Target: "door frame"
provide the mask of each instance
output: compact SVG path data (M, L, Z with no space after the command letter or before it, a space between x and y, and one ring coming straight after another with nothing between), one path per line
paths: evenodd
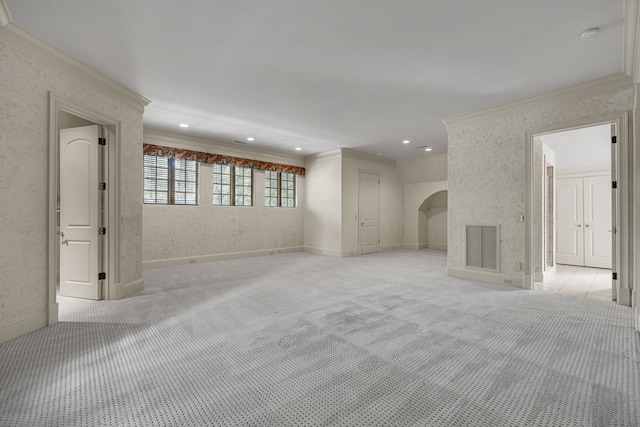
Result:
M59 237L57 233L58 184L59 170L58 156L59 150L59 139L58 118L60 110L104 127L107 144L104 153L104 179L107 185L104 207L105 215L104 226L108 229L104 237L103 267L107 277L103 282L102 299L116 299L116 285L120 279L120 211L119 207L120 193L120 157L121 123L111 117L102 114L86 106L49 92L49 184L48 207L48 246L47 325L58 323L58 303L56 299L56 290L59 244Z
M617 129L617 145L618 155L612 158L612 174L618 174L611 178L618 180L616 217L611 220L615 222L617 232L613 240L612 251L614 261L613 270L618 273L618 280L612 282L613 291L619 304L631 306L631 298L633 286L634 273L633 264L630 259L633 253L632 243L630 237L633 230L633 224L631 220L631 208L634 185L631 175L631 162L633 158L633 153L629 144L631 131L630 127L631 123L629 112L621 112L576 121L564 122L535 129L528 130L525 135L526 196L525 211L525 268L524 289L534 289L533 282L535 241L534 226L532 219L536 208L533 169L534 154L533 152L535 136L575 129L613 123ZM620 161L621 157L630 161Z

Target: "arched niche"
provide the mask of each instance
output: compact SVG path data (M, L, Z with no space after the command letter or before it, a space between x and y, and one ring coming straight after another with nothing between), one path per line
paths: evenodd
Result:
M404 247L407 249L420 249L428 247L428 236L423 240L419 240L419 222L428 219L429 212L422 212L427 211L431 208L438 208L442 207L442 200L438 197L447 197L442 195L437 196L438 192L446 194L448 188L447 181L436 181L432 182L408 183L404 185ZM441 248L446 250L446 245L447 239L446 234L441 243ZM426 222L427 227L425 229L428 235L428 222ZM435 205L431 206L431 203L435 200ZM443 231L446 233L446 227ZM435 213L435 211L429 213Z
M423 201L418 210L418 240L420 248L447 249L447 235L448 231L447 220L448 192L444 190L433 194Z

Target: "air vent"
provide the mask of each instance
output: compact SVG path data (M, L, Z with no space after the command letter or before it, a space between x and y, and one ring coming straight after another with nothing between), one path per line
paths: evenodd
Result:
M491 271L499 271L499 227L496 225L467 225L465 230L466 246L465 257L466 267Z

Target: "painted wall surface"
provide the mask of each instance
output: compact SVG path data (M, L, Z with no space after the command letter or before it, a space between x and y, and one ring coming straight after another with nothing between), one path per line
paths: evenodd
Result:
M344 256L358 255L359 242L358 195L359 170L380 174L380 205L379 224L380 250L386 250L403 247L403 213L404 197L401 183L396 166L395 161L361 153L354 152L350 150L343 150L342 163L342 252Z
M449 210L449 241L448 268L464 270L464 224L499 224L501 235L501 275L514 278L514 283L522 278L522 272L516 270L515 262L525 262L525 236L524 223L519 221L519 216L525 214L526 174L525 160L526 132L557 124L600 116L606 114L632 110L634 95L632 88L609 94L604 94L556 104L524 113L467 124L448 125L449 145L448 160Z
M297 208L283 208L265 207L265 171L254 171L254 207L212 206L213 177L211 164L199 164L199 198L197 206L155 205L145 204L143 208L143 258L144 262L203 257L215 255L290 248L302 249L303 241L305 195L305 178L296 176ZM150 131L145 131L144 139L145 143L191 149L214 153L302 166L302 158L255 150L212 141Z
M121 242L120 277L123 284L142 280L142 218L141 205L142 183L141 153L142 137L142 113L119 102L114 98L65 72L55 68L39 58L11 45L3 27L0 32L0 136L0 234L0 327L44 315L47 309L48 237L49 91L91 109L121 122Z
M334 256L342 256L341 242L342 222L342 159L340 150L330 152L305 158L306 175L305 180L307 197L304 209L304 246L306 251Z
M444 191L448 188L447 181L437 181L435 182L428 182L408 183L404 184L404 222L403 239L405 248L410 249L420 249L425 247L428 243L428 237L420 239L420 229L425 226L428 231L428 224L426 215L421 213L420 211L424 204L430 197L439 192ZM422 219L423 223L419 224Z
M402 183L430 182L447 181L447 153L439 153L437 154L429 154L411 158L401 159L396 161L399 176Z

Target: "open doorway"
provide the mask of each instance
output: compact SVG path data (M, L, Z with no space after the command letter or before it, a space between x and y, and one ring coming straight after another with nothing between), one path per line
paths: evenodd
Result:
M615 228L617 207L612 198L612 184L616 167L612 147L612 138L615 134L615 124L606 123L537 135L533 137L534 151L535 211L534 225L536 240L534 259L535 265L534 288L552 292L605 300L615 299L615 284L613 280L615 252Z
M83 274L88 277L86 265L92 262L91 278L97 284L92 295L75 295L75 297L95 299L116 299L119 279L119 233L120 227L119 202L119 164L113 160L119 157L119 135L120 123L77 103L50 94L49 173L49 240L48 245L49 263L48 288L48 325L56 323L59 317L58 304L65 298L59 296L61 279L67 278L69 282L81 282L77 278ZM93 232L100 235L93 252L80 252L84 237L76 237L75 248L71 243L72 233L65 232L64 211L72 214L68 222L72 225L78 225L78 210L65 208L65 192L75 198L75 203L82 199L78 196L82 191L96 193L101 200L92 207ZM91 128L96 144L90 149L81 149L72 154L77 157L67 164L62 158L66 155L61 147L61 135L63 128L72 131L70 141L80 141L76 146L89 145L86 135L77 136L76 131ZM60 250L63 245L65 249L72 249L72 257L81 256L70 265L78 269L65 273L65 254ZM90 178L73 178L83 169ZM95 160L94 166L88 167L88 154ZM64 179L73 184L65 191Z

